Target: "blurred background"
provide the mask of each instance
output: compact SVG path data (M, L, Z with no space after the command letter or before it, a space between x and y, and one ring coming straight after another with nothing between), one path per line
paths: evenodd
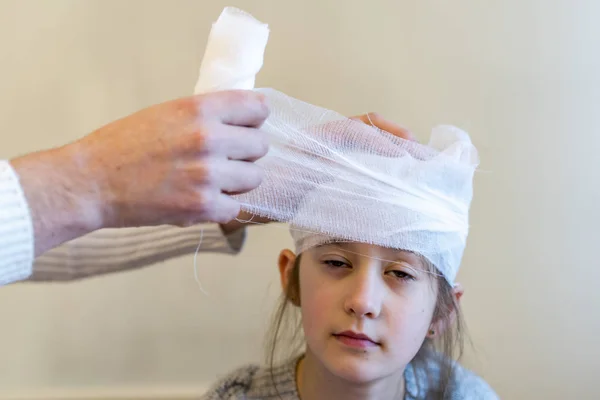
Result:
M600 3L589 0L422 1L244 0L233 2L197 0L0 0L0 108L1 156L6 158L72 141L102 125L141 108L192 92L210 27L225 6L238 6L270 25L271 36L257 86L274 87L290 95L350 115L376 111L412 129L425 142L432 127L442 122L457 125L470 133L482 156L481 172L477 174L469 240L460 279L466 290L463 304L474 347L470 348L464 362L485 378L504 399L596 399L600 361L598 303L599 260L600 188L598 153L600 149L600 28L597 23ZM0 399L182 399L196 396L219 375L246 362L261 361L263 333L279 288L276 265L278 251L292 243L282 226L252 227L245 249L238 257L205 255L199 258L199 277L209 296L203 295L194 279L191 255L151 268L68 284L45 285L19 284L0 289Z

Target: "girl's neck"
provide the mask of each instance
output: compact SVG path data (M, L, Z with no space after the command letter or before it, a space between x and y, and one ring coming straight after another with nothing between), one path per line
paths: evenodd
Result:
M301 400L325 400L336 399L359 400L404 399L404 378L402 370L395 375L387 378L372 382L359 384L347 381L333 374L307 350L306 355L298 362L296 373L296 379L299 395Z

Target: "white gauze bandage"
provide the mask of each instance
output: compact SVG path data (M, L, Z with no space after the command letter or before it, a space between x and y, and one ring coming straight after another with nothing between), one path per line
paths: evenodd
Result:
M442 126L433 129L429 144L425 145L402 139L358 121L354 121L335 112L300 101L270 89L261 89L268 99L272 109L271 115L262 128L269 136L271 147L267 156L256 162L265 169L265 179L259 188L237 197L245 210L280 221L289 222L298 253L311 247L337 240L354 241L416 252L431 261L450 283L454 281L466 243L469 225L468 218L471 199L473 174L478 163L478 155L467 134L456 127Z
M270 152L256 163L264 168L265 178L260 187L248 193L235 196L249 212L289 224L298 253L330 241L355 241L418 253L433 263L448 282L453 283L460 265L469 229L468 215L472 196L472 179L479 161L477 152L466 133L452 126L440 126L434 129L427 145L405 140L358 121L351 120L341 114L295 99L273 89L256 89L266 95L272 111L263 128L270 140ZM249 65L255 60L262 59L263 48L259 51L256 45L257 54L240 53L235 62L222 68L230 72L230 82L238 82L237 76L249 79L243 58L247 57ZM228 54L243 46L239 42L214 52ZM256 33L245 32L244 38L257 37L262 24L256 23ZM212 83L201 76L204 87L216 87ZM242 66L238 73L234 73L234 64ZM213 64L205 58L203 65Z
M256 76L263 64L264 54L269 35L268 25L259 21L249 14L239 9L232 7L226 7L221 14L217 21L213 23L200 67L199 76L194 92L198 94L221 90L244 89L249 90L254 89Z

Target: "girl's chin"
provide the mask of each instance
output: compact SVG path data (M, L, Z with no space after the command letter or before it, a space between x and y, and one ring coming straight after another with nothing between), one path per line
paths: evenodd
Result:
M378 365L373 361L358 358L348 359L350 357L336 357L325 363L332 374L350 383L360 385L365 385L377 381L385 376L380 369L381 364Z

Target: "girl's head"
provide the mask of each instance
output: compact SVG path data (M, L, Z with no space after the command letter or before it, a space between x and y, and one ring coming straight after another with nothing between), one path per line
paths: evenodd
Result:
M293 183L282 197L283 221L289 221L298 256L287 249L280 253L279 266L284 296L275 317L269 348L269 361L272 366L280 350L300 352L304 344L307 357L315 360L329 373L350 382L369 383L401 374L409 363L421 363L427 373L434 358L436 363L428 386L445 390L452 372L454 350L462 351L461 320L458 304L463 291L459 286L451 285L460 264L468 230L468 211L472 195L472 178L478 162L477 152L466 133L454 127L439 127L433 130L429 145L424 146L412 141L405 131L377 125L382 131L362 128L345 121L311 131L304 128L285 130L295 134L301 132L289 158L294 166L302 165L302 176L294 174ZM299 160L297 147L304 137L308 157ZM328 235L355 241L330 243ZM263 185L261 201L274 198ZM358 138L369 148L348 145ZM320 110L313 115L321 121L326 114ZM412 249L417 252L392 250L392 248ZM368 115L363 122L374 125ZM288 160L282 151L277 157ZM448 357L438 357L438 349ZM271 182L280 182L281 174ZM381 246L363 244L378 242Z
M289 250L282 251L278 262L284 296L275 317L268 357L272 366L275 361L277 350L292 350L294 341L299 345L306 344L305 351L332 374L349 382L362 383L374 382L388 377L398 377L410 361L427 363L434 353L435 346L453 359L453 350L462 350L460 336L461 323L458 305L463 290L458 286L451 287L432 265L418 254L354 242L336 242L311 248L298 255ZM441 375L435 378L443 387L447 382L452 364L449 362L441 366ZM289 316L293 322L289 325Z

